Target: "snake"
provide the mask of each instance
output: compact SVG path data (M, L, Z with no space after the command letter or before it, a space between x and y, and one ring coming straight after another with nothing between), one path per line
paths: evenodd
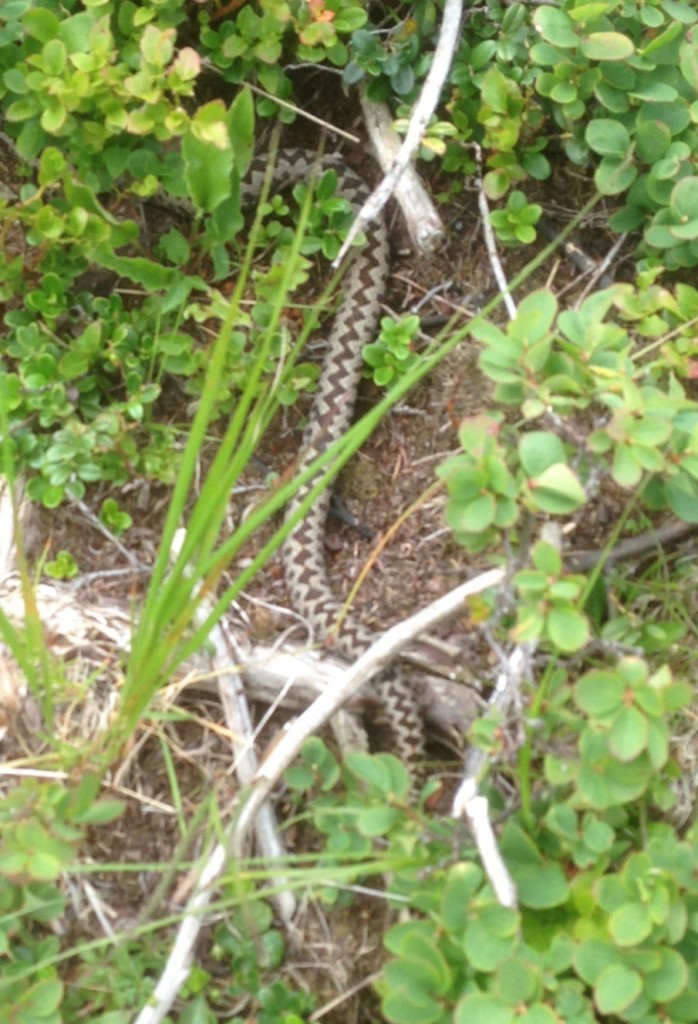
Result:
M326 353L305 430L297 472L302 475L319 455L342 436L350 424L362 370L362 347L374 339L389 271L389 241L384 220L376 219L365 231L366 243L351 262L343 283L343 294L328 336ZM291 528L283 547L284 574L292 607L308 623L315 637L350 664L371 645L377 636L354 617L344 614L344 607L331 590L324 554L324 537L331 496L330 488L324 488L306 513ZM355 212L370 195L370 190L365 180L349 168L339 153L318 154L310 149L279 149L273 157L271 179L267 182L270 159L264 155L253 158L240 187L241 205L251 205L268 186L281 191L299 182L308 181L330 169L337 174L336 194L347 200ZM424 760L424 725L417 701L398 668L393 666L379 672L368 684L393 737L395 751L416 778ZM319 472L303 482L287 505L286 522L292 522L318 481ZM188 202L164 196L157 198L164 205L191 213ZM13 147L13 141L0 132L2 138Z
M365 229L365 244L351 262L345 275L341 300L328 334L326 350L296 467L298 476L308 470L314 461L345 433L351 421L363 365L362 347L374 339L389 271L389 243L386 225L381 217ZM286 586L293 609L308 623L314 636L346 662L354 662L375 640L377 635L347 611L334 593L329 580L324 551L324 540L331 495L330 488L324 488L304 515L296 519L324 469L301 484L286 507L286 523L293 523L282 550ZM397 666L388 666L367 684L391 733L394 750L415 778L424 762L424 724L414 693ZM347 166L340 154L319 155L303 149L283 149L275 155L271 187L281 189L334 169L337 175L336 195L347 200L355 212L371 194L366 181ZM259 194L267 167L266 157L253 159L242 189L242 202Z

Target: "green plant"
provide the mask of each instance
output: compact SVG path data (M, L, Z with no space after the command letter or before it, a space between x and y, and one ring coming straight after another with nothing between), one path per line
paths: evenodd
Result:
M99 514L100 521L118 536L130 528L133 523L131 516L120 508L117 502L111 498L107 498L102 504Z
M343 66L348 60L345 37L365 24L368 15L362 6L353 0L318 0L310 5L296 0L286 4L277 0L264 0L258 12L247 6L240 11L235 19L225 21L215 28L206 12L202 16L201 42L223 79L237 84L256 79L268 95L257 99L257 111L262 117L277 116L290 123L295 115L288 107L275 102L275 97L287 101L291 95L291 82L280 60L285 45L293 45L299 60L317 63L326 60L335 66Z
M607 411L600 424L585 435L575 434L572 426L567 441L551 431L530 430L521 435L516 445L500 438L501 418L490 414L464 421L459 434L465 453L448 461L440 470L450 491L446 517L462 542L476 548L492 542L501 530L515 526L525 509L552 514L566 514L582 506L589 498L582 485L595 467L609 473L619 487L639 489L638 494L649 508L669 507L676 515L694 522L698 470L692 438L698 407L668 370L662 354L651 364L633 349L631 334L618 323L607 322L607 315L616 302L636 319L634 291L622 285L587 298L578 310L561 312L556 320L557 302L549 292L536 292L526 297L506 331L480 320L473 325L473 334L485 344L480 359L481 368L496 383L495 396L506 404L519 405L525 421L570 415L596 404ZM698 298L694 290L681 286L682 305L663 291L664 301L669 303L662 317L656 309L653 329L669 331Z
M67 550L62 550L57 553L56 558L45 563L43 567L45 572L51 577L55 579L69 579L75 577L79 571L79 567L72 555Z
M52 925L59 921L65 909L65 899L58 884L60 876L75 865L78 844L89 826L114 820L123 811L123 803L113 800L97 800L100 782L95 774L85 774L80 782L67 788L56 782L47 783L39 779L25 779L4 795L0 803L0 887L1 899L0 946L6 965L0 973L0 1021L4 1024L27 1024L38 1019L53 1024L62 1020L59 1011L65 988L52 961L61 948L59 939L52 931Z
M249 1003L248 1018L237 1016L233 1018L235 1024L243 1024L243 1020L249 1018L249 1012L253 1012L259 1024L274 1024L277 1020L283 1024L303 1024L315 1007L315 1000L311 994L294 988L287 981L276 980L269 983L268 978L281 967L285 956L285 942L282 933L273 926L274 915L270 906L259 899L250 885L247 899L241 901L239 890L235 895L241 904L228 916L228 919L216 928L212 953L216 961L224 965L231 978L230 984L218 994L222 1005L230 1000L247 999Z
M507 205L492 216L503 242L529 242L538 213L515 188L529 177L543 182L562 150L576 165L593 167L599 192L624 198L611 226L643 230L643 269L636 285L619 285L563 312L547 290L525 297L511 326L496 327L490 305L471 330L483 347L480 364L495 386L494 408L461 424L461 450L440 471L448 489L447 521L466 547L524 561L500 595L486 595L476 612L495 642L545 645L523 688L518 752L507 719L478 720L470 736L495 762L498 775L482 780L498 819L500 848L519 888L520 911L500 907L458 826L409 804L405 768L389 756L354 755L342 767L318 740L309 744L287 780L300 826L317 831L311 860L281 865L293 885L315 886L328 908L350 901L352 882L389 873L389 900L413 914L384 937L389 958L377 986L387 1021L593 1024L599 1017L631 1024L688 1024L698 1016L696 833L671 819L681 765L672 745L691 694L667 669L694 665L690 586L667 568L639 580L568 575L556 546L528 539L550 518L580 521L607 480L624 490L639 530L660 510L696 519L695 287L661 283L662 264L676 269L696 262L695 10L682 0L589 3L564 0L557 6L489 3L471 12L438 119L427 126L422 152L443 155L443 194L455 194L475 167L473 142L481 147L486 195ZM211 607L223 571L282 505L297 483L284 483L228 536L222 532L228 498L277 407L313 387L317 370L298 355L321 310L299 303L316 253L333 258L349 217L330 174L288 196L266 196L246 237L238 188L256 141L253 111L292 120L293 77L283 64L326 61L403 115L429 65L439 9L420 0L404 21L393 10L374 28L356 0L268 1L223 20L202 9L198 23L178 0L136 3L5 0L0 21L0 99L5 127L28 165L13 197L0 201L0 300L6 304L0 368L0 420L5 474L30 476L29 494L49 508L108 484L99 515L114 534L130 527L117 490L132 476L146 476L174 487L158 556L139 616L115 719L92 743L49 745L49 764L70 774L65 785L25 779L0 800L0 1023L91 1020L124 1024L148 997L166 951L162 934L151 956L123 936L106 956L102 946L65 947L60 876L71 878L87 827L112 819L120 807L98 802L99 775L138 730L150 701L282 539L273 530ZM212 955L233 981L221 986L209 962L191 972L184 993L183 1023L251 1013L262 1024L307 1020L313 1001L282 978L285 943L254 883L228 878L221 899L231 910L216 927ZM464 337L465 327L419 356L411 350L418 320L388 321L366 356L375 381L391 392L319 461L326 486L387 409ZM14 629L0 611L0 631L41 710L48 740L58 704L75 696L55 668L26 576L26 626ZM262 86L266 97L242 89L232 104L198 101L204 66L207 97L216 80ZM223 412L228 425L207 476L198 479L202 451ZM155 217L140 208L165 196L188 200L190 212ZM190 402L180 419L161 419L172 377ZM71 554L60 552L46 570L65 579L77 569ZM604 614L590 609L595 582L609 598ZM105 275L107 295L93 295L95 267ZM172 556L180 522L188 524L182 550ZM617 646L632 644L642 653L619 658ZM593 659L584 646L593 628L598 640ZM303 321L295 341L285 322Z
M531 49L531 59L541 69L536 78L536 90L553 103L553 117L566 134L565 151L577 163L587 163L591 152L601 157L594 176L598 190L607 195L627 194L624 206L610 219L615 230L644 229L644 252L656 263L653 250L660 249L659 258L666 267L695 266L698 250L689 225L693 218L690 186L681 183L690 179L698 141L690 110L698 85L696 70L695 8L686 3L635 5L605 4L599 9L585 8L583 4L569 0L558 9L548 8L537 11L533 18L542 40Z
M545 756L545 777L535 795L535 815L511 813L502 829L499 846L517 885L521 910L506 909L496 902L481 870L466 853L441 860L449 842L448 827L427 833L403 804L407 783L403 769L387 756L352 755L342 770L318 739L305 745L302 764L288 772L291 786L310 795L309 815L326 840L326 849L352 863L360 856L366 870L375 871L375 854L391 863L391 893L407 901L416 916L389 929L384 940L389 957L377 985L385 1018L393 1024L466 1022L475 1019L554 1021L560 1018L591 1023L600 1009L622 1021L653 1021L657 1012L666 1012L672 1021L691 1021L698 1005L698 976L695 971L698 845L692 833L681 840L665 822L648 822L647 812L672 805L671 771L660 780L658 770L668 768L670 721L691 699L689 686L674 682L666 669L651 676L641 658L627 658L613 668L589 671L573 686L563 672L539 685L550 704L546 717L566 753ZM529 754L547 741L539 728L531 731L525 749ZM572 698L579 713L569 713Z
M580 610L586 583L585 577L564 575L560 553L551 545L541 541L533 546L531 553L532 568L519 571L513 581L520 599L517 605L517 622L510 635L516 643L525 643L545 637L560 652L579 651L587 645L590 635L589 624L586 615Z
M412 17L399 25L386 37L381 37L375 30L361 29L354 32L351 37L350 59L343 71L344 82L350 85L369 78L369 95L375 100L384 99L391 94L400 97L410 98L414 93L416 84L426 73L428 62L424 49L424 36L433 30L433 11L430 5L422 3L416 6Z
M543 212L539 204L529 203L524 193L519 190L515 190L508 195L506 207L501 210L495 210L490 213L490 222L494 228L499 240L507 245L528 244L535 241L536 235L535 226Z
M364 346L362 354L365 362L370 368L370 374L375 384L385 388L416 365L418 357L413 350L413 343L420 326L419 316L409 315L398 320L388 317L381 318L381 330L376 341Z

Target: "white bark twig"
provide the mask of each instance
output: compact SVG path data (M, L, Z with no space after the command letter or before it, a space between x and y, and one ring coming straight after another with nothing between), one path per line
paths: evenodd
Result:
M500 584L505 578L504 570L496 569L484 573L456 588L413 616L382 634L336 681L331 690L321 695L287 730L261 764L254 787L238 818L234 849L234 853L239 855L243 849L245 838L259 808L263 804L277 781L296 756L306 738L316 733L349 698L388 661L396 655L409 638L458 612L466 599Z
M360 210L333 265L337 267L345 257L356 237L370 221L380 213L393 192L397 182L405 170L417 149L430 118L437 104L458 43L462 13L462 0L445 0L440 34L434 52L431 67L425 79L421 92L413 109L404 140L391 169Z
M488 763L488 754L479 748L472 747L466 759L463 778L453 800L452 815L458 819L465 818L470 825L482 861L483 867L501 905L513 908L517 906L516 887L499 852L490 820L487 798L479 795L479 786ZM531 645L516 647L498 676L489 703L488 715L505 713L519 693L521 681L527 669L532 651Z
M237 671L231 671L230 665L237 661L234 641L225 623L221 621L212 632L211 639L215 648L213 663L214 670L223 669L218 675L220 697L232 739L235 771L242 789L251 783L258 766L254 743L255 734L243 683ZM271 804L267 803L261 809L255 824L257 849L263 860L270 862L280 862L287 854L280 835L275 812ZM274 902L281 917L286 923L290 922L296 909L296 902L292 893L285 888L286 878L277 877L273 880Z
M255 647L244 658L239 668L245 680L247 693L263 703L277 702L282 706L298 711L304 709L323 692L334 684L338 674L346 670L346 664L327 656L321 659L314 652L300 651L277 651L262 647ZM457 729L463 735L463 729L479 714L477 698L472 688L460 682L422 671L420 673L420 684L415 696L428 723L436 729L448 734ZM193 686L201 685L194 679Z
M499 850L496 838L489 816L489 808L487 798L478 794L474 780L468 779L462 783L454 800L453 817L464 818L468 821L476 843L485 872L492 886L499 904L515 910L518 905L517 890Z
M413 164L409 162L394 188L394 198L400 206L407 228L413 243L418 250L427 253L434 251L444 238L445 230L442 220L429 194L425 188ZM361 101L365 124L376 156L384 173L388 174L398 154L402 140L393 128L391 115L386 105L369 100L362 89Z
M396 655L409 639L459 611L467 598L501 583L505 577L505 570L495 569L478 576L450 592L404 622L382 634L360 658L336 680L331 691L324 693L284 733L259 767L252 789L237 818L225 845L217 844L207 862L194 892L185 909L172 951L148 1006L142 1009L133 1024L160 1024L169 1010L187 976L194 946L199 933L201 918L210 901L211 889L219 879L228 858L242 858L249 832L280 776L294 759L305 739L312 735L337 712L344 702L387 661Z
M221 875L227 858L225 846L219 843L215 847L204 868L198 881L196 891L189 901L182 921L177 931L174 944L164 969L152 994L150 1003L140 1011L135 1019L134 1024L161 1024L176 998L178 993L189 975L193 950L203 923L203 915L210 902L213 886Z
M626 232L618 237L606 255L592 274L581 294L578 301L581 302L594 288L596 284L603 276L628 238L628 233Z
M478 167L478 206L483 225L483 235L488 256L494 276L500 291L510 319L515 319L517 312L516 306L511 295L506 277L498 255L495 236L490 223L490 210L484 188L481 170L482 164L482 154L480 145L475 144Z

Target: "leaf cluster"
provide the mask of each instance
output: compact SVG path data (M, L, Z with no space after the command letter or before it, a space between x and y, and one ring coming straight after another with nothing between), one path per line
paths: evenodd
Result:
M341 769L319 740L308 741L300 765L289 770L288 783L310 796L308 811L329 852L341 853L349 865L361 856L365 873L390 863L390 894L408 902L414 916L390 928L383 939L389 958L376 985L384 1018L393 1024L531 1020L535 1024L553 1024L561 1018L577 1024L592 1024L600 1012L623 1022L692 1021L698 1007L698 975L695 969L698 847L694 830L682 839L669 825L637 817L637 805L654 811L671 803L671 787L656 774L671 761L667 742L673 718L691 700L689 687L673 682L667 670L651 675L641 658L627 658L612 669L589 671L573 686L562 677L556 682L546 719L565 755L545 758L545 779L535 795L535 813L527 825L525 813L512 812L501 827L500 850L517 886L520 910L500 906L474 857L445 826L435 833L433 820L420 823L402 804L407 780L387 756L355 755ZM529 742L541 743L542 729L537 728ZM573 699L577 711L565 711Z

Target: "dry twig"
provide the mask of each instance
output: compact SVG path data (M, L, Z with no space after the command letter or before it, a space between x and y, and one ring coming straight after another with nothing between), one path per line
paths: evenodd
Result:
M427 75L420 95L413 109L403 143L390 171L372 194L359 212L333 265L337 267L347 254L354 240L364 227L379 214L394 191L397 182L407 167L417 149L430 118L437 105L459 39L462 14L462 0L445 0L440 34L434 52L431 68Z

